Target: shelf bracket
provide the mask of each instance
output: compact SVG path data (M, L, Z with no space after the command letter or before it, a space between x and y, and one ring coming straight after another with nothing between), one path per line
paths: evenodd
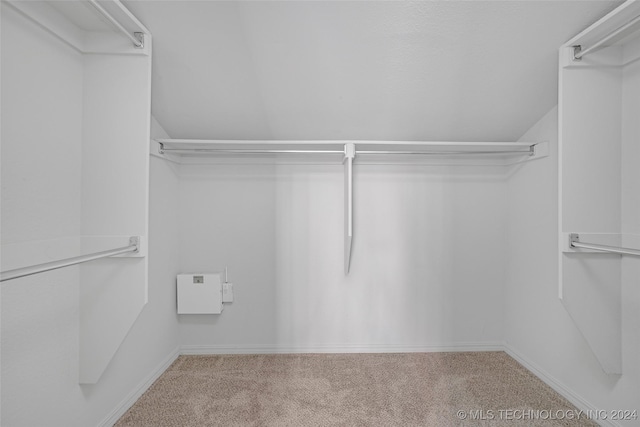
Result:
M583 54L582 51L582 46L580 45L574 45L576 46L572 46L573 50L573 60L576 61L581 61L582 59Z
M353 162L356 152L354 143L346 143L344 146L344 184L345 182L344 195L345 199L344 206L345 211L344 240L344 251L345 275L348 275L350 268L352 246L353 234Z
M144 49L145 35L145 33L141 32L134 32L134 38L138 40L138 43L133 43L135 48L140 49Z

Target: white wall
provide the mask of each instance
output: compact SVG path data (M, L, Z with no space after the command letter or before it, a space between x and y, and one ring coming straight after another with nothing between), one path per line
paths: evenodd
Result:
M98 384L90 386L78 386L79 283L78 266L2 283L1 298L2 426L90 426L99 424L160 366L170 358L177 346L174 279L176 273L177 207L169 201L176 200L177 180L171 166L156 160L152 164L154 179L151 190L149 301ZM83 105L82 100L83 64L81 55L16 12L2 2L2 223L2 270L31 263L78 255L80 247L82 170L81 166Z
M149 300L99 382L95 385L81 387L86 399L78 409L87 419L78 425L84 426L95 425L106 418L106 425L111 425L139 396L130 394L141 391L141 387L148 387L155 375L161 373L177 355L178 339L178 327L176 319L175 277L178 272L178 209L175 203L177 197L178 183L174 165L151 156L150 173L153 178L150 183L149 254ZM153 118L151 133L158 138L167 137Z
M625 68L623 85L622 158L622 234L635 236L633 243L622 242L626 246L637 246L640 242L640 192L638 186L640 182L640 119L640 62L635 62ZM623 257L621 274L622 320L622 342L623 350L622 359L623 375L617 384L613 399L626 395L625 400L615 401L640 409L640 333L638 333L640 325L640 257ZM640 40L636 39L635 47L640 50ZM640 425L639 420L636 425Z
M180 336L189 351L347 351L423 350L445 348L479 348L495 346L502 341L502 309L506 198L505 170L497 167L390 165L357 165L355 169L355 232L351 273L345 277L343 262L343 169L340 163L319 165L181 165L180 172L181 271L185 272L214 271L229 267L230 280L235 284L235 301L220 315L179 315Z
M554 108L523 136L522 140L550 140L550 157L521 165L509 180L508 191L508 255L506 259L505 341L511 351L542 371L571 393L575 401L586 403L597 409L640 409L640 381L638 359L640 348L637 326L640 322L637 285L624 288L623 303L623 375L619 377L605 374L586 342L558 298L558 195L557 108ZM639 425L637 420L627 425Z
M149 300L98 383L94 385L58 384L63 389L58 391L65 398L64 389L77 389L82 392L82 399L67 406L67 418L69 413L79 413L77 421L69 422L68 418L55 426L79 426L112 425L152 382L168 365L177 356L178 332L175 310L175 277L178 272L178 224L176 200L178 185L173 164L151 157L150 169L152 177L150 189L149 257ZM30 426L35 424L23 423L21 419L19 423L6 425ZM55 425L47 421L41 425ZM3 382L3 392L10 392L5 387ZM40 414L41 419L46 419L46 414ZM163 137L156 133L156 137Z
M81 199L82 59L80 55L20 16L3 2L1 11L2 69L2 215L1 220L2 242L2 269L15 268L31 262L43 262L52 258L77 255L79 246ZM81 389L77 387L78 369L78 267L72 267L43 275L2 283L1 331L2 347L2 426L64 425L69 422L70 408L83 399Z
M2 155L7 158L2 167L2 186L4 202L2 208L2 244L42 239L54 239L62 236L79 234L80 213L81 169L80 163L81 155L82 86L77 83L82 81L82 57L71 49L60 43L52 43L49 36L29 22L20 19L12 9L2 4ZM20 22L26 28L19 28ZM57 179L50 179L53 173Z

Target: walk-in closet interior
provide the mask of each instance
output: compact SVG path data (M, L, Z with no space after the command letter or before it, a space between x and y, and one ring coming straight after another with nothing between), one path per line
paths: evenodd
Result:
M1 0L1 426L113 426L176 360L186 367L185 355L319 354L325 363L338 355L397 355L399 362L426 354L495 355L527 372L584 414L584 423L640 427L640 1L168 1L104 0L42 1ZM497 419L495 410L523 410L498 403L494 408L473 407L397 425L564 425L558 413L554 419ZM356 413L324 425L368 425ZM394 424L394 409L387 409L378 425ZM275 418L247 425L295 425Z

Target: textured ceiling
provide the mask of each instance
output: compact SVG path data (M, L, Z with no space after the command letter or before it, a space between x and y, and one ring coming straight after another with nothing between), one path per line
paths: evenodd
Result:
M557 47L620 3L608 1L366 1L276 2L164 1L124 1L125 5L152 31L153 43L152 111L155 116L173 138L234 139L330 139L501 141L516 140L557 102Z

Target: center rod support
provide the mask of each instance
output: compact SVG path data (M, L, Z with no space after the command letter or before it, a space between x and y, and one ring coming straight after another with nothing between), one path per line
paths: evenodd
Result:
M345 211L344 240L344 253L345 275L348 275L350 268L353 234L353 163L356 152L354 143L346 143L344 146L344 174L345 182L344 195L345 199L344 206Z

